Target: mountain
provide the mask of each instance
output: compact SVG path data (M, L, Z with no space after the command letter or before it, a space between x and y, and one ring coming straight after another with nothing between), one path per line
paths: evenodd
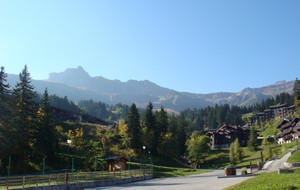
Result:
M259 88L246 88L239 92L224 92L204 94L200 94L184 92L180 92L159 86L156 84L147 80L142 81L130 80L126 82L122 82L119 80L110 80L100 76L96 77L92 77L80 66L77 68L73 68L67 69L63 72L59 73L50 73L48 80L33 80L36 92L43 93L46 87L47 87L49 94L55 94L62 97L66 96L71 100L77 102L81 100L87 100L91 99L111 104L121 103L130 105L130 104L135 103L140 107L144 107L151 101L156 108L163 106L172 110L179 111L188 108L202 108L207 106L211 106L215 104L248 105L258 102L269 97L273 97L282 92L292 93L294 81L287 82L285 81L281 81L271 85ZM12 87L14 86L18 80L18 76L9 74L8 81Z

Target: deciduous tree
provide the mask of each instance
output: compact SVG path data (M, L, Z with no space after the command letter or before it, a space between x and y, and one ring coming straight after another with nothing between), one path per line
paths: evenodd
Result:
M210 141L209 137L208 137L204 135L200 135L195 131L194 131L191 136L189 140L187 142L187 146L188 158L193 161L194 164L197 165L207 156L210 151L210 144L209 146Z
M234 139L236 140L230 145L230 149L229 154L230 162L232 165L236 165L236 164L241 162L242 160L243 155L243 151L241 147L240 146L238 139Z

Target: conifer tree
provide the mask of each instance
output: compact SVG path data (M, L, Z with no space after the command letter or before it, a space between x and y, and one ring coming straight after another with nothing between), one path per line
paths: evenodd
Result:
M17 166L21 171L26 172L26 165L31 161L33 147L35 146L36 141L35 137L36 133L36 129L34 121L35 121L35 116L34 107L35 107L33 99L35 98L36 94L34 91L34 87L31 84L31 78L26 65L22 71L19 76L19 81L16 85L13 91L13 104L14 108L13 115L14 140L14 154L18 160L16 161L19 165Z
M297 77L294 83L293 89L293 93L294 97L297 97L295 98L300 99L300 82Z
M140 119L140 115L137 108L135 104L132 104L130 107L127 119L128 125L128 135L130 140L130 144L133 149L139 149L141 146L141 134Z
M159 137L155 136L157 128L156 126L155 117L153 113L153 106L151 102L149 102L149 103L147 106L145 116L143 123L144 123L145 131L148 137L145 143L148 147L148 148L154 156L155 155L157 154L158 140Z
M10 134L11 134L10 129L10 120L11 110L9 104L9 100L7 96L10 92L9 88L9 84L6 83L7 79L7 74L6 74L3 66L2 65L0 72L0 172L2 167L6 167L5 166L1 166L1 163L9 153L11 149L10 144L12 141Z
M37 114L37 120L38 118L37 127L38 125L37 134L37 145L38 155L44 158L47 158L48 162L49 163L50 163L54 162L55 158L54 156L56 151L57 146L56 135L54 125L53 116L48 93L47 89L45 89Z
M10 92L9 88L10 88L9 84L6 83L7 79L7 72L6 74L4 68L2 65L0 72L0 129L1 127L1 126L8 125L10 113L11 111L9 107L9 100L7 96Z
M256 127L250 127L250 133L248 141L248 147L250 151L252 151L257 150L258 146L257 134L255 128Z
M157 112L156 117L157 131L159 136L165 134L168 130L169 125L167 112L165 111L163 107L162 106L159 112Z
M272 148L270 142L269 142L267 137L264 137L263 142L262 140L263 155L263 160L266 161L272 158L273 157L273 153Z
M236 165L236 164L241 162L242 160L243 155L243 151L240 146L238 139L234 139L236 140L230 145L229 154L230 162L232 165Z
M187 124L185 118L183 114L180 114L178 122L177 131L178 143L179 149L179 153L180 155L184 155L186 151L186 143L187 137L186 128Z
M232 165L236 165L237 163L236 156L235 158L234 151L234 147L233 142L231 145L230 143L229 152L229 156L230 162Z
M300 81L296 78L293 89L294 100L294 104L296 108L296 114L299 115L300 115Z
M9 94L10 91L9 88L10 87L8 83L7 82L7 76L8 76L6 72L5 73L5 69L2 65L0 71L0 100L2 103L4 96L5 98L5 95Z

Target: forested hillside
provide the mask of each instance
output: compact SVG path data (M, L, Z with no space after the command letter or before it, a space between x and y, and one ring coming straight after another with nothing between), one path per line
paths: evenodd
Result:
M11 174L32 172L41 170L43 160L46 160L46 168L49 170L65 168L65 164L69 155L75 158L77 164L76 168L82 170L95 170L103 167L103 158L110 155L124 155L133 159L137 159L144 153L142 147L147 146L146 152L150 155L164 158L177 157L184 155L186 138L187 138L186 123L183 116L169 116L162 107L160 111L154 111L151 102L144 111L140 112L134 103L129 108L121 105L113 106L114 111L110 113L124 119L118 119L116 127L111 127L100 125L81 123L80 118L76 121L55 120L57 109L65 109L77 116L83 115L84 111L68 100L67 97L61 98L54 96L50 97L46 88L43 95L39 98L36 93L31 83L30 74L26 66L19 75L19 80L15 87L10 87L6 80L7 75L2 66L0 76L1 96L0 145L0 170L2 174L6 173L8 162L11 163ZM82 108L90 109L88 105L93 102L86 101L81 103ZM100 112L100 116L109 112L101 112L97 110L94 115ZM96 107L103 107L103 105L95 103ZM72 140L71 144L67 144L67 139ZM54 114L52 107L57 107Z
M76 104L69 100L66 96L62 98L55 95L50 96L45 88L43 95L38 95L35 91L26 65L19 76L18 82L12 88L7 82L7 74L1 66L0 80L0 173L4 175L8 172L8 163L11 163L11 174L26 173L41 171L43 159L45 161L47 170L58 170L65 169L67 160L71 155L76 161L75 169L85 171L104 169L104 158L113 155L122 155L130 158L134 161L138 161L142 157L146 159L151 157L153 161L170 165L187 156L187 142L194 142L189 139L198 139L197 135L208 129L216 129L225 123L232 125L244 125L247 121L242 119L242 114L262 110L273 104L285 102L292 103L294 99L290 94L284 93L255 105L247 107L231 106L227 104L212 106L200 109L187 109L176 114L168 111L163 107L154 110L153 102L149 102L145 109L139 109L134 102L130 106L121 104L111 105L91 100L84 100ZM299 102L294 101L299 113ZM67 139L72 140L69 145Z

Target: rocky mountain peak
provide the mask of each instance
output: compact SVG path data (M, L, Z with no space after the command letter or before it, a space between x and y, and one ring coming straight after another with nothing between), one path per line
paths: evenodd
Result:
M55 73L50 73L49 76L48 80L52 81L55 80L59 80L61 78L90 78L90 75L86 72L82 66L78 66L77 68L69 68L64 71L65 72Z
M77 68L69 68L64 71L65 72L55 73L50 73L49 76L48 81L66 84L70 86L77 86L84 85L91 79L90 75L86 72L82 66L78 66Z

